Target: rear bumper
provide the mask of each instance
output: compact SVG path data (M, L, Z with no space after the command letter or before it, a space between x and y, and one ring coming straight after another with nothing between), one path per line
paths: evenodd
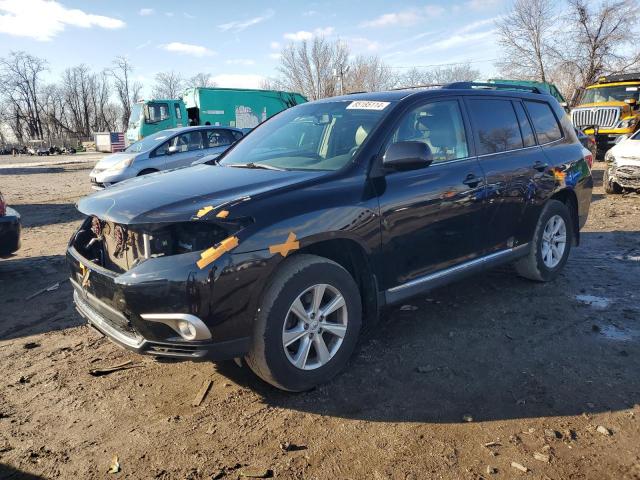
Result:
M21 222L20 214L15 210L9 207L7 207L5 216L0 217L0 257L12 254L20 248Z

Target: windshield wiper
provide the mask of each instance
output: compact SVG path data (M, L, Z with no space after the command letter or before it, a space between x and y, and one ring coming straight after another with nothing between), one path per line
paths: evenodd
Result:
M250 162L248 163L229 164L225 166L238 168L261 169L274 170L281 171L285 171L286 169L259 163Z

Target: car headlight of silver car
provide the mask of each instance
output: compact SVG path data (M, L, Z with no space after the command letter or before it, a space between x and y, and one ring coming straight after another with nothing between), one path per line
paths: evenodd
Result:
M123 170L128 167L132 165L134 161L134 157L132 157L120 161L109 168L107 169L110 171L118 171Z

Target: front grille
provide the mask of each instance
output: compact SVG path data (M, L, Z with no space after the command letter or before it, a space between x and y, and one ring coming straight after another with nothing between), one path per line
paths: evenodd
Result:
M618 123L620 115L620 109L617 107L598 107L594 108L590 108L574 109L572 112L572 123L579 128L589 126L595 125L601 128L612 128Z
M116 313L112 309L93 297L86 296L79 292L77 287L76 290L74 300L79 309L86 315L100 318L101 320L127 337L133 340L137 339L137 333L126 317L120 313Z

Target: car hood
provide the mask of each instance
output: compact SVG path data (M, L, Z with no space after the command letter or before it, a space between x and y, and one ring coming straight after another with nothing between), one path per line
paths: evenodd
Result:
M105 170L115 165L119 162L127 159L134 158L141 153L129 153L121 152L109 155L103 158L97 162L94 168L98 170Z
M612 153L616 160L616 165L629 164L637 165L640 164L640 140L635 140L627 139L612 148Z
M200 165L192 167L160 172L127 180L79 200L78 209L86 215L94 215L102 219L125 225L138 224L166 223L191 220L199 209L209 206L215 207L232 202L270 192L321 176L327 172L279 171L228 167L205 165Z

